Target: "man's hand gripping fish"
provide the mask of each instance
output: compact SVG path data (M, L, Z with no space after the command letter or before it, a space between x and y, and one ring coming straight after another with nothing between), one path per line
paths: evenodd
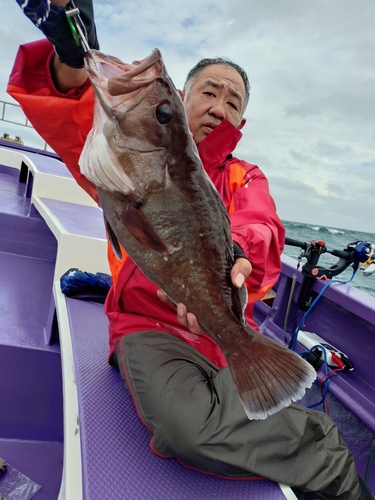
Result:
M94 59L86 58L86 67L96 95L93 128L88 137L80 159L81 172L97 186L109 239L117 256L121 259L119 242L147 277L161 287L175 303L184 303L189 311L195 314L201 326L220 346L226 358L238 390L240 398L249 419L263 419L302 397L306 388L310 387L316 375L314 369L296 354L254 330L246 324L243 313L247 298L246 288L237 289L231 284L230 272L233 265L233 246L228 215L219 194L204 170L188 127L183 103L166 71L159 51L155 50L149 57L132 65L123 64L120 60L93 51Z

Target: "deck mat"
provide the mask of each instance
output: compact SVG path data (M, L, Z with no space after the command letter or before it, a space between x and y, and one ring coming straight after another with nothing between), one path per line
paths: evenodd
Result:
M104 314L102 305L66 298L71 328L80 413L80 427L83 462L83 484L85 500L95 500L101 498L108 500L130 499L135 500L164 500L168 499L191 500L226 500L230 499L285 500L284 495L277 484L267 481L227 480L203 474L186 468L175 459L163 460L153 454L149 447L149 434L138 418L130 397L125 390L119 372L107 364L108 348L107 319Z

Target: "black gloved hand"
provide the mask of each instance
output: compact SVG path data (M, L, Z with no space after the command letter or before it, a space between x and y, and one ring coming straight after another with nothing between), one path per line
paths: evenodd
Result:
M62 62L73 68L80 68L84 67L83 58L85 52L82 47L77 45L75 41L66 18L65 9L61 7L57 7L48 0L16 0L25 14L35 26L39 28L50 42L54 45L55 51L61 62ZM74 3L80 12L80 16L87 32L87 38L90 48L98 50L99 47L94 20L94 14L92 0L75 0ZM67 7L72 5L68 2Z

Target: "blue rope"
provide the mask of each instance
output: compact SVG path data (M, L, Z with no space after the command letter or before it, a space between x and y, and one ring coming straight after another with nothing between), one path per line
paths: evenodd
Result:
M351 278L345 281L339 280L332 280L327 283L322 289L312 303L309 308L303 316L293 335L293 342L290 348L293 352L295 350L297 342L298 334L304 323L306 319L322 296L327 288L334 283L346 284L352 281L357 271L357 267L353 271Z

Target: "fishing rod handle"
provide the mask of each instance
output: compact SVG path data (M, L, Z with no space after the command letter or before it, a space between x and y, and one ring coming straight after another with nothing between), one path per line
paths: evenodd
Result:
M306 249L308 244L305 242L300 241L287 237L285 237L285 244L291 246L293 246L301 248Z
M338 250L332 249L334 250L328 249L327 248L327 253L329 253L334 256L345 259L348 259L348 257L350 254L350 252L346 250Z

